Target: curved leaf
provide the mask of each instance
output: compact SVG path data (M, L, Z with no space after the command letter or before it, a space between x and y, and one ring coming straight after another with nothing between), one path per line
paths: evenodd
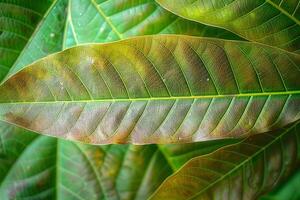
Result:
M26 132L22 129L6 126L1 123L1 128L0 165L0 196L1 200L12 199L62 199L62 200L73 199L145 199L152 194L167 176L171 174L189 159L212 151L227 144L233 144L234 140L211 141L206 144L199 143L170 146L166 146L148 145L144 146L122 145L97 146L85 145L44 136L39 136L30 132ZM4 129L5 126L10 129ZM209 144L210 148L206 148Z
M300 123L299 121L283 129L269 133L262 134L250 137L241 143L222 148L210 154L194 158L188 162L177 172L166 180L152 196L150 199L170 199L174 200L185 199L257 199L260 195L265 193L274 187L277 183L288 176L295 167L299 167L300 155Z
M44 15L43 19L35 29L25 47L20 45L20 48L24 48L19 56L12 59L7 67L10 71L4 80L34 61L47 55L78 44L96 42L105 42L118 40L129 37L139 35L162 34L171 33L201 36L208 36L232 39L240 39L239 37L223 29L208 26L186 20L175 15L163 9L152 0L122 0L120 1L110 0L98 3L94 0L55 0ZM7 42L15 38L8 37L3 39L3 43L12 44ZM11 12L11 8L2 8L6 11ZM34 6L38 7L39 3ZM10 29L14 29L13 25Z
M105 42L118 40L138 35L161 34L171 33L192 35L201 36L211 36L231 39L233 38L239 38L228 31L219 28L211 27L190 21L177 16L163 9L152 0L124 0L118 1L110 0L106 1L86 0L74 0L69 3L69 14L66 28L67 28L68 39L67 39L65 44L68 46L90 42ZM87 34L87 29L89 30Z
M16 59L24 53L24 49L28 50L27 49L26 44L33 39L32 38L35 33L35 29L38 29L40 21L43 21L43 16L46 12L48 8L51 4L51 0L41 0L37 1L29 0L1 0L0 3L0 62L0 82L5 76L16 61Z
M283 199L296 200L300 198L300 192L298 188L300 184L300 169L298 169L298 171L293 174L291 178L290 176L289 179L281 185L280 186L279 188L276 188L268 194L261 197L260 200L279 200Z
M140 168L130 176L132 181L128 181L127 169L136 169L134 161L141 160L138 164L146 162L143 151L156 151L157 147L153 146L140 148L133 146L126 146L114 145L101 148L72 143L31 133L22 129L17 129L13 126L1 123L0 146L0 193L1 199L21 198L38 199L63 199L80 197L82 189L86 192L84 199L91 197L104 196L104 194L113 198L132 199L135 194L137 198L149 195L170 172L170 168L176 169L192 157L211 151L216 148L229 144L229 140L204 143L206 145L199 144L168 146L160 146L160 151L155 154L159 156L154 156L152 164L149 163L148 172L151 176L145 177L145 184L151 182L146 191L144 185L136 195L136 190L139 186L142 172ZM67 35L70 31L70 16L78 13L78 1L72 1L72 6L68 6L67 0L56 0L52 5L37 28L15 63L12 68L10 74L20 69L27 64L58 50L72 45L72 36ZM125 12L120 12L119 18L136 16L137 13L145 16L149 10L156 11L146 20L141 21L139 28L130 30L130 35L159 33L154 28L153 22L158 28L161 20L167 26L160 33L179 33L234 38L235 36L226 31L192 23L171 14L160 8L152 1L144 1L142 5L137 6L141 1L133 0L126 2ZM83 153L75 154L78 145L82 147L95 167L102 162L107 166L97 168L97 172L93 172L92 168L85 159ZM76 29L74 34L82 36L80 42L100 42L100 37L85 39L86 31L80 31ZM124 157L130 149L137 149L134 153L130 150L129 162L120 167L118 159ZM107 175L103 177L104 187L103 192L99 185L97 178L98 171ZM74 162L66 171L64 166L69 166L67 156L71 156ZM94 24L93 29L101 30L101 24ZM88 24L84 23L80 25L83 30L87 29ZM67 18L64 38L62 39L62 32ZM74 172L82 175L74 181ZM124 181L128 183L129 188L122 188ZM97 157L103 154L108 156L104 159ZM2 38L5 42L9 41L10 37ZM160 171L159 177L151 178ZM112 38L105 38L101 37L104 42ZM169 159L167 163L161 155ZM49 5L42 1L40 1L44 6ZM31 6L38 6L37 1ZM116 9L112 3L111 9ZM0 61L6 61L3 56ZM112 171L114 165L114 173L107 173ZM62 177L66 182L61 183ZM78 185L72 186L73 181ZM5 75L7 71L0 71ZM21 44L17 42L12 46ZM80 184L80 189L75 187ZM68 17L64 17L67 11ZM119 175L113 177L119 171ZM1 10L5 10L2 5ZM78 19L73 22L77 23Z
M75 140L98 144L103 143L163 143L197 141L227 137L233 137L258 133L276 128L299 119L300 103L299 94L300 83L297 79L300 75L299 67L300 59L299 55L253 43L205 39L183 36L146 36L108 44L93 44L73 48L48 57L24 69L11 78L0 87L0 119L44 134Z
M175 3L171 0L155 0L165 8L185 18L207 24L225 28L251 41L255 41L267 44L285 49L289 51L300 53L300 1L298 0L282 1L276 0L253 0L249 1L243 0L215 1L202 0L190 1L180 1Z

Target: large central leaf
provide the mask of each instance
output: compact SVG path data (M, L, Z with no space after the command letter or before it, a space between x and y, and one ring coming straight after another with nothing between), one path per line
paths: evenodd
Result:
M298 80L300 73L299 68L300 56L295 54L257 44L207 39L183 36L148 36L107 44L94 44L73 48L48 57L31 65L13 76L0 87L0 119L44 134L92 143L156 143L198 141L216 138L240 136L267 131L294 121L299 118L300 105L299 96L300 84Z
M18 129L14 132L15 127L0 123L0 195L1 199L92 199L96 198L101 199L144 199L152 193L165 177L169 175L192 157L207 153L217 148L234 141L219 141L185 145L168 145L158 146L154 145L139 147L131 145L90 146L42 136ZM236 39L233 34L218 28L213 28L185 20L172 14L158 6L151 0L123 0L117 1L113 0L99 1L55 0L49 8L48 12L44 13L50 2L42 0L37 1L27 0L1 0L0 14L2 22L7 19L9 26L0 26L1 48L1 63L6 61L7 56L11 56L10 62L0 69L1 79L11 66L10 76L32 62L49 54L71 46L76 45L75 34L78 43L105 42L119 39L112 30L112 25L124 38L137 35L163 33L197 35ZM18 22L11 23L7 18L13 17L26 21L30 26L23 25L19 30L13 30ZM26 35L25 39L16 39L19 33ZM12 51L6 47L17 47L17 51ZM30 9L37 11L37 15L31 13ZM43 19L37 27L38 19ZM11 29L18 34L10 33ZM19 17L19 13L26 13ZM97 31L102 34L93 34ZM23 31L25 26L29 29ZM17 62L13 63L18 56Z
M94 147L65 141L38 135L7 124L0 123L0 193L1 199L24 198L35 199L72 199L81 198L86 199L106 197L121 199L145 198L153 192L163 179L192 157L210 152L219 147L234 142L228 140L224 141L208 142L204 144L149 146L136 147L131 145L122 146L116 145ZM29 41L20 42L7 33L17 26L12 26L4 30L1 39L1 51L12 58L6 67L0 69L1 78L6 75L7 71L11 67L10 75L36 60L49 54L74 45L74 33L79 39L78 43L87 42L103 42L117 40L117 37L109 37L103 34L88 36L86 30L97 31L102 31L103 18L110 18L109 13L101 16L99 12L95 12L98 6L105 6L104 13L110 10L118 10L117 19L128 19L128 24L136 23L136 27L126 33L122 33L123 37L146 34L163 33L175 33L236 38L233 34L223 30L193 23L176 16L159 7L152 0L144 1L135 0L127 1L106 1L100 4L95 1L55 0L46 13L42 14L49 3L42 0L31 3L23 1L10 1L7 7L14 7L16 12L20 10L30 19L29 23L36 25L37 19L28 14L28 6L41 13L37 16L43 19L32 34ZM5 42L7 45L10 41L14 41L13 46L19 48L22 53L15 54L4 46ZM79 20L85 18L88 22L91 16L98 19L92 26ZM131 20L138 14L145 19L140 18L139 22ZM104 25L107 33L111 31L110 26ZM5 18L14 16L18 18L17 14L8 14ZM0 14L8 13L13 10L8 9ZM5 62L7 57L1 57L1 62ZM128 188L124 187L124 181L128 183ZM1 5L1 11L4 11L6 7ZM112 19L112 26L118 20ZM121 29L116 25L116 29L121 33ZM76 172L81 177L74 178ZM153 155L152 162L147 158ZM90 8L81 12L81 8ZM134 172L128 176L128 171ZM20 15L20 19L27 19ZM75 28L72 30L71 22ZM86 191L83 197L82 191ZM23 34L28 32L17 32Z

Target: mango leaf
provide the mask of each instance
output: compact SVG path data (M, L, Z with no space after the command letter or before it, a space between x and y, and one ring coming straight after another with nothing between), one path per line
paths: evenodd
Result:
M165 180L164 182L152 196L150 199L170 199L174 200L185 199L257 199L260 195L265 193L271 189L290 174L296 167L299 169L300 154L300 121L297 122L282 129L274 132L262 134L250 137L243 142L222 148L210 154L193 158L188 162L177 172Z
M36 34L35 30L39 28L39 22L44 21L43 16L47 14L47 9L51 4L51 0L41 0L37 1L29 0L1 0L0 3L0 68L0 81L2 80L19 57L27 50L26 44L30 42L35 34Z
M73 161L75 162L69 165L68 169L72 169L79 164L85 164L88 166L84 166L78 170L73 170L82 175L87 175L84 173L92 168L87 163L87 161L84 162L83 156L74 156L74 150L66 144L74 145L73 143L50 138L52 141L40 142L33 148L30 141L35 140L47 140L41 138L48 138L50 137L41 136L27 131L23 135L24 129L16 129L16 135L7 130L14 129L15 128L6 124L0 124L0 127L7 132L4 137L1 133L0 148L0 156L1 180L4 180L1 186L1 199L7 199L7 194L12 196L11 198L27 197L30 199L50 199L54 198L69 199L80 198L82 194L80 189L84 188L83 191L89 191L87 196L97 197L101 189L93 187L94 183L90 184L90 177L94 177L93 175L89 176L80 176L82 179L75 178L56 165L40 175L33 173L31 177L29 173L25 174L27 172L33 172L35 169L40 170L46 169L44 167L49 166L47 162L52 161L54 156L59 161L69 159L67 158L60 159L66 155L59 152L56 146L63 150L70 149L69 157L73 158ZM65 32L71 33L69 22L65 22L65 18L61 18L61 16L65 16L65 11L70 15L69 9L72 10L77 7L80 9L77 3L78 1L73 0L71 6L68 7L68 1L57 0L50 8L54 10L48 10L49 15L43 17L42 23L39 26L35 33L27 44L22 54L18 60L18 66L15 71L17 71L26 65L39 58L63 48L74 45L72 36L64 35L63 40L61 34ZM173 155L179 156L174 159L170 159L172 168L176 169L187 160L191 158L199 152L206 153L214 148L213 142L206 142L205 149L203 146L203 150L195 144L187 145L183 145L182 149L186 156L181 156L180 153L181 145L165 145L176 151ZM120 187L128 179L124 178L120 181L115 181L111 179L105 187L108 188L104 193L117 198L121 196L123 200L129 196L134 196L127 190L120 190L119 187L115 187L117 182ZM162 33L177 33L173 31L188 30L185 34L189 34L189 30L195 30L192 25L185 29L183 28L176 28L190 24L197 24L178 18L178 20L171 23ZM144 5L142 6L135 6L144 9L137 9L133 6L128 14L136 15L145 11L150 7L154 5L153 1L143 1ZM200 33L209 36L224 37L224 36L217 36L222 30L215 28L216 29L207 28L201 25ZM93 41L85 40L83 36L88 34L84 26L88 26L88 23L80 24L82 30L81 32L82 36L79 42L93 42ZM144 183L142 191L137 197L147 197L144 193L147 188L149 192L156 187L154 187L148 184L146 188ZM133 2L142 2L142 1L127 1L125 8L129 8L131 5L137 5ZM53 179L57 178L63 182L62 180L67 180L67 184L61 185ZM118 145L110 145L102 148L112 148L123 147ZM75 182L80 185L80 188L69 186ZM221 146L226 144L218 140L215 144ZM158 23L151 26L148 31L154 30ZM112 1L107 1L103 2L97 1L100 6L105 5L104 2L114 2ZM132 37L139 32L135 28L132 32ZM158 7L159 12L158 12L153 16L157 16L157 13L166 12ZM150 17L143 21L150 22L154 18ZM127 148L133 149L137 147L130 145L126 145ZM25 2L24 0L22 1L10 1L11 4L18 2L19 3ZM164 149L168 152L171 152L165 148L165 146L160 145L159 148ZM61 173L56 177L56 172L61 170L65 172ZM105 173L109 172L111 168L106 166ZM64 26L65 23L69 26L64 31L62 31ZM19 165L13 169L9 169L9 166ZM118 159L110 154L106 154L113 159ZM24 153L28 151L25 156L20 154L25 149ZM46 6L45 2L41 0L40 3ZM52 24L44 22L47 20L54 23ZM74 34L79 34L77 27ZM121 172L122 176L129 173L125 172ZM185 23L177 23L182 20L187 22ZM71 16L67 18L69 20L75 18ZM72 21L73 23L77 23L78 19ZM128 168L128 163L127 163L123 168ZM41 51L40 47L42 46L46 46ZM119 7L111 8L111 10L115 10ZM20 44L20 42L15 42L16 46ZM196 150L192 151L192 146L194 146ZM111 38L106 37L104 42ZM109 10L107 6L103 11ZM24 180L20 180L25 177L29 179ZM118 190L122 192L120 196L118 193ZM94 25L99 27L101 24L95 24ZM83 1L79 3L85 3L89 1ZM34 1L33 6L38 4ZM1 3L0 9L4 8ZM124 18L125 14L119 17ZM71 43L65 42L67 39ZM42 155L37 155L40 151ZM45 158L48 154L50 158ZM124 1L114 1L117 2L126 2ZM224 31L226 36L228 32ZM30 53L26 53L26 51L31 51ZM5 137L9 138L7 142ZM120 152L115 150L111 152ZM178 164L173 164L172 160L176 163ZM87 11L91 11L90 7ZM26 149L34 149L32 151ZM35 155L37 159L34 161ZM98 156L90 156L94 158ZM9 171L1 171L4 169ZM154 184L158 184L157 180ZM130 183L130 189L132 185L134 185ZM84 199L92 199L88 198L84 197ZM114 6L114 3L109 5ZM52 19L47 19L52 16ZM7 174L6 178L3 177ZM96 37L94 41L97 41ZM76 157L80 159L74 159ZM111 16L105 17L110 18ZM161 170L162 168L156 169Z
M5 79L12 75L27 65L47 55L78 44L96 42L104 42L113 41L137 35L162 34L171 33L201 36L208 36L232 39L239 39L241 38L223 29L208 26L186 20L175 15L158 6L153 0L126 0L116 1L112 0L97 2L93 0L55 0L44 14L43 19L35 29L26 45L24 43L18 44L19 49L23 49L21 53L16 55L13 53L12 57L6 65L7 70L1 73L0 81L10 68L9 72ZM30 15L31 9L29 11L27 4L21 3L15 5L14 0L9 3L14 7L16 7L25 14L19 16L11 14L8 16L11 21L16 21L16 18L28 18L32 20ZM19 41L9 35L2 40L0 45L5 44L10 47ZM28 0L25 1L35 9L40 9L38 4L32 3ZM13 24L7 27L3 27L5 31L14 30L15 25ZM4 11L10 13L14 11L10 7L1 7ZM50 3L45 0L41 0L45 8ZM30 26L31 21L24 23L25 28Z
M295 121L300 117L299 81L300 73L299 68L300 56L277 49L253 43L206 39L194 37L170 36L145 36L108 44L92 44L69 49L41 60L29 66L12 77L0 86L0 119L43 134L95 144L112 143L168 143L198 141L220 138L241 136L268 131Z
M67 24L66 26L67 40L65 40L65 45L70 46L78 44L94 42L106 42L118 40L139 35L162 34L167 34L171 33L204 36L211 37L209 36L232 39L238 39L237 36L223 29L207 26L184 19L173 14L162 8L152 0L124 0L118 1L110 0L106 1L84 0L75 0L69 1L68 8L69 10Z
M300 1L298 0L283 1L277 0L253 0L249 1L243 0L216 1L200 0L179 1L175 3L171 0L156 0L159 4L168 10L173 12L178 15L194 21L224 28L233 32L251 41L255 41L273 46L279 47L293 52L300 53Z
M299 188L300 182L300 169L298 169L298 171L291 176L287 181L282 184L281 184L279 188L276 188L268 194L261 197L260 200L279 200L283 199L296 200L300 198L300 192L298 188Z
M156 145L137 146L131 145L119 145L97 146L86 145L57 139L50 137L42 136L7 125L1 123L0 144L0 200L13 199L114 199L145 199L152 194L167 176L171 174L191 158L213 151L224 145L238 142L235 140L225 140L211 141L207 143L199 143L180 145L166 145L162 146Z
M137 198L146 196L157 187L164 178L194 156L210 152L219 147L233 142L233 140L210 142L201 145L195 144L186 145L146 146L139 148L131 145L121 146L117 145L94 147L65 141L38 135L4 123L0 123L0 178L1 182L0 193L1 199L27 198L32 199L73 199L82 195L82 190L86 191L84 199L92 199L88 197L108 196L113 198L132 199L136 194ZM54 2L33 35L20 56L12 67L12 72L20 70L23 66L49 54L72 45L72 37L62 33L65 28L65 34L70 32L71 9L74 14L79 11L73 8L79 7L79 1L72 1L72 7L67 1L59 0ZM154 26L158 26L161 18L166 26L160 33L176 33L175 31L182 33L200 35L218 35L223 33L236 37L226 31L189 22L173 15L160 8L152 1L146 1L141 5L137 5L140 1L135 0L126 3L129 12L121 12L132 18L138 13L143 15L147 12L152 16L144 23L140 21L146 31L147 23L152 24L147 32L152 35ZM135 165L135 161L143 166L150 164L145 169L150 175L145 175L143 187L135 194L141 179L143 171ZM99 37L84 39L85 31L76 31L75 35L80 35L80 42L87 42L100 41ZM100 186L98 177L99 173L103 174L103 190ZM98 164L102 162L106 165L99 167L94 171L95 164L90 164L89 160L93 163ZM134 35L146 33L139 33L138 29L133 29L130 34ZM150 163L146 156L150 156L156 154ZM100 24L94 24L93 29L100 29ZM124 188L124 181L128 182L129 188ZM83 151L76 155L79 150L77 146L82 147ZM71 156L73 163L69 164L68 156ZM74 172L83 176L74 178ZM86 30L87 22L80 26ZM152 14L149 13L149 8L156 12ZM128 154L128 162L123 158ZM102 36L102 42L108 41L107 36L104 41ZM64 18L66 11L69 17ZM21 5L15 5L20 9L22 9ZM87 154L88 161L83 153ZM118 17L125 18L123 14ZM164 157L168 158L167 164ZM77 18L74 22L76 27ZM150 181L151 184L145 187ZM93 17L98 17L98 13ZM8 73L3 70L3 74ZM4 41L8 41L9 37Z

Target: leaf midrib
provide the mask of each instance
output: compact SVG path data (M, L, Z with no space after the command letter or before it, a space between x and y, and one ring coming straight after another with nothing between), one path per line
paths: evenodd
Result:
M271 1L270 0L266 0L267 4L268 3L278 10L292 20L297 24L300 25L300 21L295 18L295 17L291 15L286 11Z
M123 98L101 99L97 99L75 100L64 100L42 101L26 101L4 102L0 102L0 106L2 104L42 104L63 103L87 103L108 102L126 102L131 101L129 102L138 101L152 101L169 100L200 99L204 99L225 98L232 98L245 97L274 96L291 95L295 95L300 94L300 90L295 90L293 91L274 92L252 93L244 93L234 94L214 95L210 95L188 96L181 96L159 97L149 97L127 98Z
M91 2L94 6L98 12L103 18L107 24L111 27L112 31L117 35L119 39L122 39L123 37L122 35L113 24L109 18L108 18L100 7L95 1L96 0L90 0Z

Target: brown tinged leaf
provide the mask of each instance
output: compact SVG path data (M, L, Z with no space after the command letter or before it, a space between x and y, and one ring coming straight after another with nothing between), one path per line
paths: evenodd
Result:
M252 136L240 143L224 147L212 153L194 158L189 161L180 169L174 174L167 178L157 190L149 199L181 200L194 199L200 200L235 199L256 199L263 194L270 190L289 175L295 168L299 168L300 154L300 120L280 130Z
M43 134L96 144L117 143L178 143L244 136L276 129L295 121L300 118L300 84L299 55L255 43L231 41L184 36L164 35L138 37L107 44L90 44L69 49L49 56L29 66L11 77L0 86L0 120L8 122Z

